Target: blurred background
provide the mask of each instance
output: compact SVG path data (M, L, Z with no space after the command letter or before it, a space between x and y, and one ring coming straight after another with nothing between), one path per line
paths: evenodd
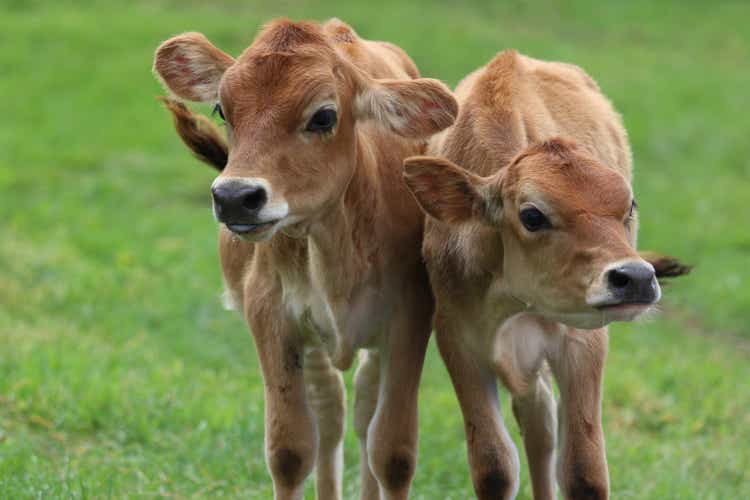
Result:
M218 497L271 498L263 454L263 390L252 342L242 319L220 308L221 283L208 188L215 173L192 158L174 133L169 115L154 98L163 93L151 73L153 51L163 39L183 31L197 30L234 56L251 43L261 24L276 16L323 20L336 15L353 26L362 37L392 41L409 52L425 76L440 78L452 86L502 49L512 47L537 58L573 62L588 70L624 116L634 153L636 191L641 215L640 247L675 255L696 266L692 274L667 287L660 313L648 321L612 327L603 410L613 498L750 498L750 210L750 166L748 100L750 85L750 5L745 2L545 2L252 1L84 1L0 0L0 373L0 497ZM420 453L413 498L472 498L460 411L437 351L431 345L420 396ZM348 499L358 492L356 440L350 428L346 444L345 492ZM517 428L504 395L503 415L517 440ZM525 467L519 498L532 496Z

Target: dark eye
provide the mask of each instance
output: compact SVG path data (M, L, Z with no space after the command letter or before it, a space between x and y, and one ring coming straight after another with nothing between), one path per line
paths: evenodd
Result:
M212 114L212 115L216 115L218 114L220 118L224 121L226 121L221 105L218 103L216 103L213 109Z
M522 209L519 215L521 222L528 231L533 232L539 231L539 230L551 227L550 223L546 216L541 211L534 207Z
M633 198L630 209L629 216L630 217L632 218L635 211L636 211L638 206L636 200L634 199Z
M337 120L337 114L335 109L329 108L318 109L310 119L306 127L306 131L311 132L319 132L326 133L331 131L336 124Z

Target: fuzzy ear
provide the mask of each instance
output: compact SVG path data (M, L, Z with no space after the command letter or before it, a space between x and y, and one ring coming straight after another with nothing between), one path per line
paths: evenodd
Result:
M397 134L409 138L425 138L452 125L458 113L458 104L448 88L441 82L435 79L422 78L411 80L370 80L358 94L355 101L355 112L358 117L373 119Z
M205 36L200 33L184 33L162 43L156 51L154 62L154 70L165 86L178 97L192 101L201 102L215 102L218 98L218 90L220 81L223 74L234 62L233 58L211 44Z
M407 158L404 163L404 178L408 187L421 207L426 213L439 220L449 223L459 223L467 221L475 217L480 217L483 212L484 201L478 189L483 180L445 159L433 157L416 156Z
M664 284L664 279L682 276L689 274L693 267L685 264L684 264L674 257L663 255L650 251L639 251L640 257L648 262L654 267L656 276L660 283Z

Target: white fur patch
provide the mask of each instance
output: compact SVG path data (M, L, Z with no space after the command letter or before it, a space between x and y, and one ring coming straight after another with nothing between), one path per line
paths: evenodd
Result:
M233 293L226 287L224 291L221 295L222 306L228 311L240 311L239 302Z

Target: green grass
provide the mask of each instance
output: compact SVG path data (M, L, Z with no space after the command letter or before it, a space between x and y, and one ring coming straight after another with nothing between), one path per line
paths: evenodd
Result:
M424 73L453 83L507 46L540 58L572 61L588 69L624 115L635 154L637 194L642 215L640 247L673 253L698 266L693 274L667 290L663 315L649 322L614 326L606 375L604 413L613 498L749 498L750 494L750 233L747 219L750 190L748 91L750 84L750 8L744 3L587 2L563 3L477 2L470 6L446 1L425 5L414 2L284 2L216 1L68 2L5 0L0 8L0 91L3 111L0 126L0 498L56 497L269 497L271 490L262 455L262 383L251 340L240 318L222 311L215 234L207 193L213 173L190 158L172 131L170 119L153 98L162 92L149 72L153 50L167 35L197 29L234 54L250 43L259 24L277 15L323 19L336 15L353 24L363 36L393 41L408 50ZM434 348L430 349L421 392L420 455L413 498L471 498L461 418L450 384ZM351 430L347 433L345 491L352 498L357 490L357 445ZM520 498L530 498L530 487L524 470ZM517 431L505 397L504 414L517 439Z

